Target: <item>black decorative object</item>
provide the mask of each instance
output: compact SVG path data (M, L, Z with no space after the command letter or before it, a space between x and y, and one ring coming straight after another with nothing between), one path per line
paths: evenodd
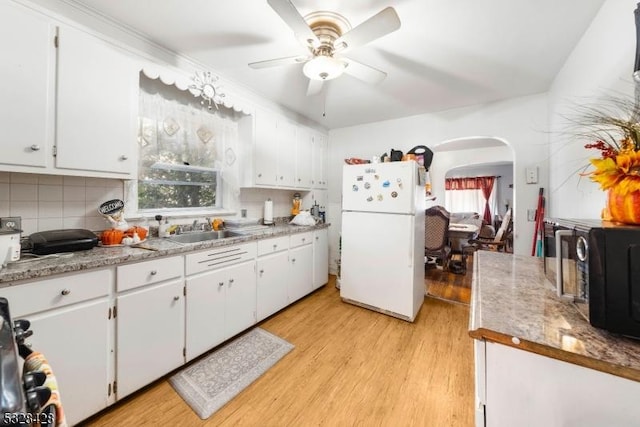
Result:
M634 12L635 17L636 35L636 48L634 70L633 77L636 82L640 82L640 3L638 3L636 8Z

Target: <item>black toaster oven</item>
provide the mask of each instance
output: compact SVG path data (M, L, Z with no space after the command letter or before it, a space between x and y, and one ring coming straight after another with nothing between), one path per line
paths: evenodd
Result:
M592 325L619 334L640 339L640 226L624 225L601 220L561 219L547 218L544 222L544 267L546 276L556 287L558 295L574 304Z

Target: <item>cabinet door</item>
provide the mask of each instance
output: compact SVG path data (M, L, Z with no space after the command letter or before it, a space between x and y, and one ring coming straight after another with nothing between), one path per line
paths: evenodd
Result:
M287 281L288 285L288 292L289 302L291 303L299 299L308 294L313 290L312 283L313 276L312 272L313 254L313 245L309 244L290 250L289 254L290 266L290 275Z
M273 186L277 185L277 149L276 141L277 123L275 116L262 110L257 110L255 116L255 141L254 164L254 180L256 185L268 185Z
M225 270L227 275L227 284L225 306L225 325L228 338L254 325L256 321L256 284L255 261L249 262L230 267Z
M324 285L328 282L328 229L314 230L313 253L313 288L315 289Z
M286 251L259 258L257 262L257 295L256 299L257 307L257 321L260 321L276 312L284 307L288 304L287 283L289 265L288 254Z
M278 179L277 182L278 186L291 187L295 187L295 182L296 140L296 128L295 124L283 119L278 120L277 135L277 154L278 152L277 163L278 167L277 174Z
M55 27L48 19L12 2L0 2L0 52L2 52L2 66L0 66L0 97L2 106L0 110L0 127L4 135L0 139L0 164L45 167L51 155L53 136L53 124L55 72L55 49L54 45Z
M186 299L186 357L188 361L211 349L225 340L227 336L225 332L225 298L226 272L222 270L217 270L194 277L190 277L186 281L187 294Z
M56 166L60 168L115 173L129 175L133 172L135 162L133 156L136 140L136 131L135 127L138 101L138 70L133 60L102 41L88 34L69 27L60 27L59 32L57 92L57 120L56 139L57 149Z
M313 141L311 133L308 128L298 127L297 130L296 155L296 174L295 187L309 189L311 188L312 174L312 167L313 163L312 156Z
M47 359L55 373L68 424L73 425L106 407L109 402L108 385L113 379L111 352L113 347L110 338L110 322L108 318L109 303L106 298L86 303L82 303L26 317L31 323L33 334L27 341L35 351L41 352Z
M184 363L183 349L184 345L184 315L183 280L178 280L148 287L117 297L117 395L119 399L148 384Z
M313 182L314 188L327 188L327 142L325 136L318 133L314 133L313 138Z

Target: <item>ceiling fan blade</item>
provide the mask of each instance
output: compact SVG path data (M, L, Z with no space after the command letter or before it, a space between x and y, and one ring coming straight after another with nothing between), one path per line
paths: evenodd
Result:
M348 58L340 58L348 64L344 72L350 75L363 81L371 84L375 84L379 83L385 79L387 75L387 73Z
M297 39L306 47L310 47L315 48L320 46L320 41L297 10L290 0L266 0L271 7L293 31Z
M336 51L343 52L354 47L363 45L399 29L401 25L398 15L393 7L387 7L380 12L349 31L343 35L334 42L334 47Z
M322 90L324 82L325 81L321 80L309 79L309 82L307 90L307 96L311 96L319 94Z
M274 59L255 62L247 64L252 68L257 69L279 66L294 64L303 63L311 59L311 57L303 56L294 56L292 57L287 57Z

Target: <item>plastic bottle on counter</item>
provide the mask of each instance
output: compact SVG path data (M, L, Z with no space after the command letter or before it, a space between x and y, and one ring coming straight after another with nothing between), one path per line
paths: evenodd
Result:
M169 233L168 230L169 226L168 219L165 218L164 223L162 223L159 225L158 234L159 237L169 237Z
M320 206L319 209L319 213L320 223L322 223L324 224L326 219L325 216L325 208L324 206Z

